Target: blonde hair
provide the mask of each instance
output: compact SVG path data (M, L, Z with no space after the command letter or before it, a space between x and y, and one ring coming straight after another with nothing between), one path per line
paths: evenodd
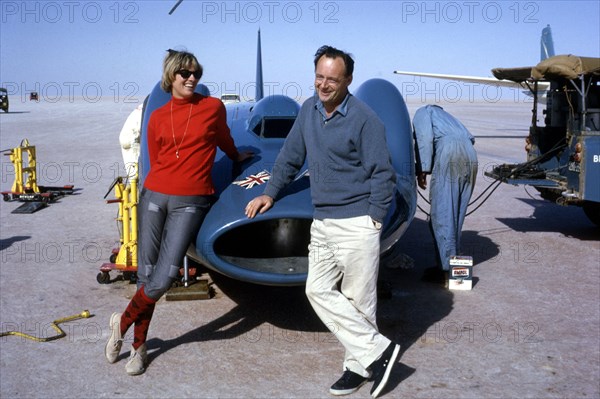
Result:
M202 66L198 61L196 57L191 53L186 51L178 51L170 49L169 48L163 62L163 72L161 82L161 87L166 93L171 93L172 89L172 84L175 79L175 76L177 72L183 69L187 69L199 71L201 76L203 72Z

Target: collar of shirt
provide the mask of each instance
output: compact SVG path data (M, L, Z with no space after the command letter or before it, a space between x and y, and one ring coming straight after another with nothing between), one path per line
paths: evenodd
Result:
M341 114L342 116L346 116L348 108L348 102L351 95L350 93L347 94L341 104L337 106L333 113L328 118L326 111L322 102L318 97L319 96L315 93L316 100L315 107L321 114L324 121L332 118L337 113Z

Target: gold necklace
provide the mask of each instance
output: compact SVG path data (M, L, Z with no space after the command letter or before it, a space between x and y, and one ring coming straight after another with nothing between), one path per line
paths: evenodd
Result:
M187 122L185 130L182 138L178 146L175 137L173 119L173 113L172 115L173 107L173 101L171 101L171 115L170 113L171 119L172 135L174 144L176 148L176 156L178 160L179 158L179 150L186 136L190 121L192 111L193 103L190 103L190 108Z

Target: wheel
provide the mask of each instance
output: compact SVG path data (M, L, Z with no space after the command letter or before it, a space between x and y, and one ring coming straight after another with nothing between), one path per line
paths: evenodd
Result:
M110 279L110 274L107 272L99 272L97 276L97 282L100 284L109 284L111 280Z
M588 202L583 205L583 209L586 215L592 222L598 226L600 226L600 204L596 203Z
M128 280L130 283L131 284L135 284L137 281L137 273L135 272L123 272L123 276L124 280Z
M114 264L115 263L116 263L117 258L117 254L113 253L109 258L109 262Z

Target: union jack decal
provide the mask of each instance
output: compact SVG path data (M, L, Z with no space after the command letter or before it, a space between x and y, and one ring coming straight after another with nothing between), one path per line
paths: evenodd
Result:
M251 175L242 180L234 181L233 184L235 184L246 189L250 189L256 185L261 185L265 183L271 177L270 173L265 170L257 174Z

